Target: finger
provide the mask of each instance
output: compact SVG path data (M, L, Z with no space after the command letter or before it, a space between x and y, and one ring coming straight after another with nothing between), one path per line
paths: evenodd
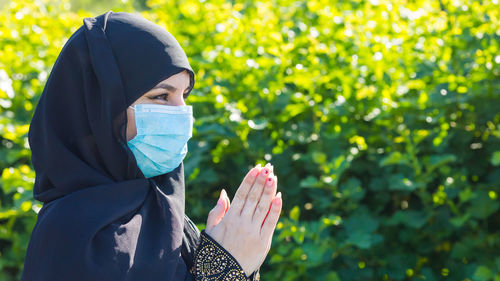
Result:
M206 227L206 231L209 232L218 224L223 217L224 213L224 201L221 197L219 199L216 206L210 211L207 220Z
M263 222L262 223L263 226L265 220L266 220L268 215L271 208L269 206L269 210L267 212ZM278 182L278 177L275 175L274 175L276 183L276 188L277 190ZM276 198L275 196L274 198Z
M233 199L232 207L228 209L227 214L229 217L235 214L239 216L244 205L247 195L255 181L256 178L261 168L260 164L259 164L248 172L244 178L237 191Z
M261 228L267 218L270 210L271 210L271 206L270 205L266 213L264 220L262 221ZM274 177L276 184L276 189L277 191L278 179L278 178L275 174ZM275 195L272 200L277 197Z
M281 192L278 192L276 198L272 201L272 205L269 214L266 219L261 229L260 233L262 238L265 239L269 239L272 235L273 233L279 218L281 212L282 204Z
M271 207L271 203L275 196L277 188L276 183L276 176L272 175L268 177L268 178L264 187L263 193L256 208L255 212L252 219L252 223L257 223L261 226Z
M256 206L260 199L266 181L270 174L270 168L268 163L261 171L257 177L248 195L241 213L241 216L247 218L251 220L255 211Z

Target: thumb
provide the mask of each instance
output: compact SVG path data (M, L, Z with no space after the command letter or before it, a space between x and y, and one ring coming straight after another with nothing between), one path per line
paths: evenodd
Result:
M206 226L206 232L210 232L221 220L223 217L225 213L225 199L220 196L216 206L212 208L208 215Z

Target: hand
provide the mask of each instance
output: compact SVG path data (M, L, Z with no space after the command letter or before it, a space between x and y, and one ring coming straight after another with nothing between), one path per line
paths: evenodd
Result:
M277 178L273 173L273 167L267 163L263 169L258 165L250 170L243 180L235 195L232 206L224 190L221 192L221 196L216 207L211 210L208 217L205 232L216 241L234 257L242 267L248 277L261 266L270 249L273 234L280 215L282 205L281 192L276 195L277 187Z

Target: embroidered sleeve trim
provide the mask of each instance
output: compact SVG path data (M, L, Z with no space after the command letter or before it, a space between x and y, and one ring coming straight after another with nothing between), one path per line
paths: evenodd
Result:
M200 237L200 242L196 250L194 261L194 265L190 271L195 277L197 281L237 281L235 280L244 281L259 281L260 277L259 270L256 270L251 276L247 277L241 266L231 254L221 246L221 245L202 230Z

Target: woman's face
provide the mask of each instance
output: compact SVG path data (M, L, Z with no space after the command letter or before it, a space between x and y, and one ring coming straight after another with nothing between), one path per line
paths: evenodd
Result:
M187 71L184 71L174 75L160 82L153 88L144 94L133 103L132 106L136 104L156 104L176 106L181 106L186 105L185 99L190 83L190 77ZM128 141L134 138L137 133L135 121L135 111L129 107L127 109L127 118L126 137Z

